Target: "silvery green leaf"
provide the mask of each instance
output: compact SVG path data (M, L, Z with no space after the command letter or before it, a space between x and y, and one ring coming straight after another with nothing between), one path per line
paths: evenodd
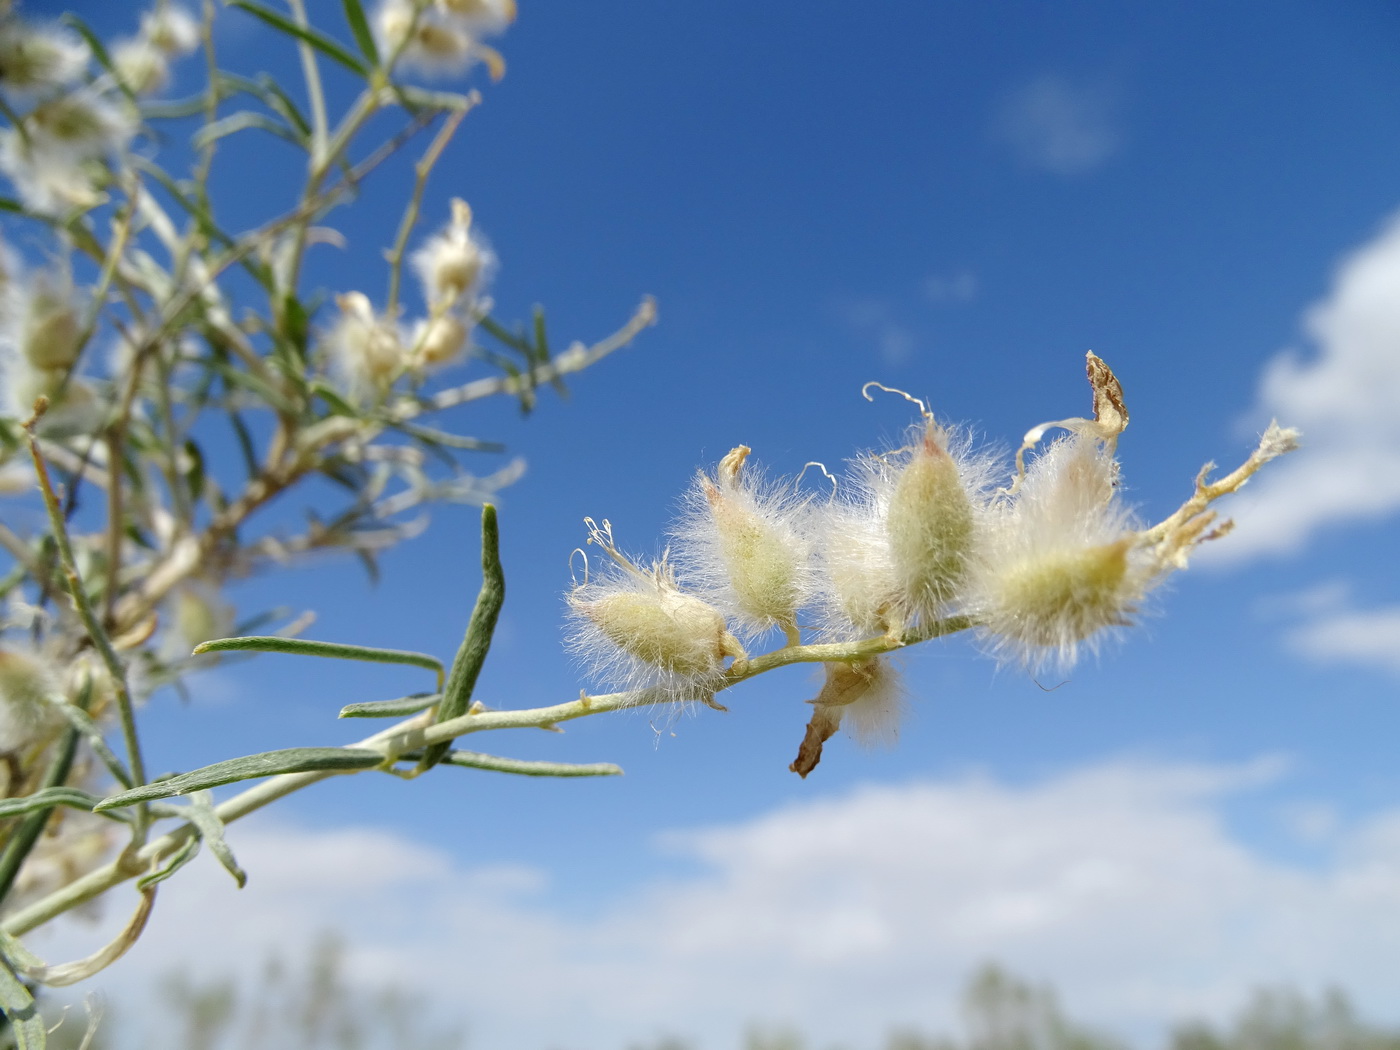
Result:
M441 764L452 765L527 776L554 777L582 777L623 775L624 770L612 763L596 763L580 764L516 759L465 750L449 750L441 760Z
M238 651L268 652L382 663L411 665L439 672L443 669L441 661L431 655L410 651L386 649L279 636L248 636L250 637L216 639L204 642L195 647L193 655L215 652Z
M340 44L317 30L299 25L291 19L275 10L249 0L230 0L230 5L245 11L282 32L301 40L322 53L362 76L368 76L368 68L358 59Z
M158 870L138 879L135 884L138 891L143 891L167 879L192 860L199 850L200 838L192 834L167 860L166 864Z
M234 879L241 890L246 884L248 875L238 864L225 838L225 826L213 808L212 797L207 790L189 793L189 804L186 811L191 823L199 830L200 836L209 849Z
M377 46L360 0L342 0L346 17L360 50L371 66L377 67L380 61Z
M482 584L461 645L455 656L445 685L436 720L440 723L464 715L469 708L475 684L491 644L492 635L504 600L505 586L499 551L499 533L495 506L487 502L482 508ZM427 747L420 763L420 769L432 768L446 753L450 744L445 742Z
M46 1045L46 1027L31 993L13 972L7 960L0 960L0 1010L8 1020L15 1036L17 1050L42 1050Z
M94 809L99 811L155 799L161 799L244 780L289 773L350 771L371 768L384 762L384 754L366 748L306 747L277 750L228 760L127 790L103 799Z
M99 797L75 788L67 787L49 787L27 796L0 800L0 819L8 818L37 810L50 808L59 805L91 812L96 804L100 801Z
M418 693L403 697L384 701L355 703L344 706L337 717L346 718L405 717L419 712L431 706L439 700L441 693Z

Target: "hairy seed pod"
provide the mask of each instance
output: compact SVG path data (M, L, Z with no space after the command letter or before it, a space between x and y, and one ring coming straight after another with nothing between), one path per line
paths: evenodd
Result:
M741 473L750 449L740 444L722 459L713 478L702 473L697 479L698 499L692 499L690 519L675 531L683 559L710 588L716 601L736 615L748 628L762 631L776 625L795 632L797 610L803 595L806 545L794 520L798 509L787 490L755 483Z
M930 420L914 453L899 472L890 496L886 520L891 559L912 613L928 616L933 614L953 597L964 576L974 531L974 511L953 458L949 455L943 430Z
M998 624L1000 632L1030 645L1061 647L1080 642L1105 627L1125 624L1139 589L1131 577L1128 555L1133 539L1129 538L1105 545L1051 553L1004 567L994 583L996 603L1003 612Z
M734 653L732 638L720 613L702 600L670 588L658 587L609 594L578 604L579 611L609 640L629 655L644 663L672 674L688 678L710 675L719 672L723 658Z

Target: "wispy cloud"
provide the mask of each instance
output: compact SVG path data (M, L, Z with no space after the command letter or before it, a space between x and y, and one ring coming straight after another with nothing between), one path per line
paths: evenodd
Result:
M930 275L924 282L924 290L925 298L933 303L941 305L958 304L970 302L978 295L979 283L976 275L970 269L960 268L947 274Z
M1261 420L1272 416L1303 431L1304 448L1273 465L1237 497L1231 511L1239 525L1233 536L1208 554L1217 562L1299 550L1322 529L1355 521L1384 519L1400 511L1400 215L1392 216L1375 237L1341 261L1330 293L1306 312L1303 324L1312 347L1309 353L1289 348L1270 361L1261 379L1257 415Z
M1107 85L1076 83L1053 73L1041 77L1007 95L996 114L993 131L1026 165L1062 176L1081 175L1099 167L1121 148L1123 140L1119 116L1120 107L1117 92Z
M912 358L916 344L915 337L908 327L899 321L891 304L885 300L872 298L852 298L840 304L839 309L846 322L865 339L873 343L884 364L894 366L902 365Z
M1319 662L1348 664L1379 669L1400 677L1400 604L1366 609L1344 609L1324 614L1289 632L1288 639L1294 647L1308 657Z
M1272 859L1233 835L1221 812L1227 796L1279 777L1278 761L1222 766L1124 761L1091 766L1028 786L982 777L870 787L796 804L732 825L671 833L660 847L690 861L690 876L638 876L599 914L564 916L541 893L548 880L532 868L463 866L435 848L378 829L320 832L265 823L231 828L230 837L252 879L241 894L212 863L201 863L164 887L149 934L105 981L130 1014L151 1000L154 974L178 964L196 973L234 967L251 972L269 948L300 944L328 925L350 932L352 974L368 983L392 978L467 1014L475 1045L608 1050L664 1032L697 1036L708 1046L730 1045L750 1019L794 1024L831 1043L874 1044L893 1023L950 1031L957 992L970 969L992 957L1033 978L1054 980L1074 1014L1143 1041L1157 1041L1161 1026L1190 1014L1228 1013L1257 982L1339 983L1353 990L1365 1010L1394 1018L1393 947L1400 939L1400 811L1381 814L1357 827L1303 820L1331 859L1307 870ZM89 950L99 935L86 927L65 936L72 954ZM32 940L35 949L61 955L52 941Z

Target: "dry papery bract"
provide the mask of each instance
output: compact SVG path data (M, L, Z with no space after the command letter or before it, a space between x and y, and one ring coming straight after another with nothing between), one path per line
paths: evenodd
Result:
M616 553L610 525L590 526L590 541L605 549L623 569L575 588L569 599L576 623L570 644L600 684L638 690L637 703L671 696L704 697L775 667L797 662L823 662L826 677L793 770L805 777L819 762L823 743L843 725L862 741L895 737L904 691L885 654L950 633L971 629L994 658L1034 673L1050 667L1064 672L1113 631L1131 625L1145 596L1172 572L1185 567L1194 546L1229 532L1209 504L1243 485L1265 463L1297 446L1298 433L1271 423L1245 464L1213 483L1206 465L1187 503L1163 521L1147 528L1123 501L1115 450L1129 419L1121 386L1108 365L1091 352L1086 358L1095 414L1040 424L1027 432L1011 466L993 450L977 449L965 431L936 418L922 401L878 384L867 384L909 399L921 415L903 447L858 455L830 494L802 493L795 481L764 482L746 465L751 449L739 445L710 473L700 473L666 556L646 571ZM753 645L781 630L785 643L758 656L729 644L731 629Z

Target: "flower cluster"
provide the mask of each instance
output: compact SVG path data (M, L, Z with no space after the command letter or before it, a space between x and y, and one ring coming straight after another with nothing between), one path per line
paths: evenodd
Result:
M966 433L938 419L916 398L921 417L902 447L858 456L830 496L803 495L796 482L766 483L744 469L750 450L742 445L697 479L667 555L648 571L617 552L610 526L590 527L590 542L600 545L623 571L588 578L569 594L573 648L600 678L629 689L660 690L677 699L710 699L717 691L780 663L821 660L827 673L794 770L806 775L820 758L821 744L842 725L860 739L888 738L896 732L903 693L886 653L957 630L972 629L991 655L1032 672L1067 669L1116 629L1131 624L1148 592L1185 564L1191 548L1228 530L1208 508L1213 500L1240 487L1263 463L1295 447L1298 434L1272 424L1253 455L1234 473L1212 485L1203 470L1191 501L1156 527L1146 528L1122 499L1115 446L1129 419L1117 378L1091 353L1087 366L1095 415L1043 424L1029 431L1011 466L994 451L976 448ZM782 630L786 645L758 658L741 648L736 635L752 646L771 630Z

